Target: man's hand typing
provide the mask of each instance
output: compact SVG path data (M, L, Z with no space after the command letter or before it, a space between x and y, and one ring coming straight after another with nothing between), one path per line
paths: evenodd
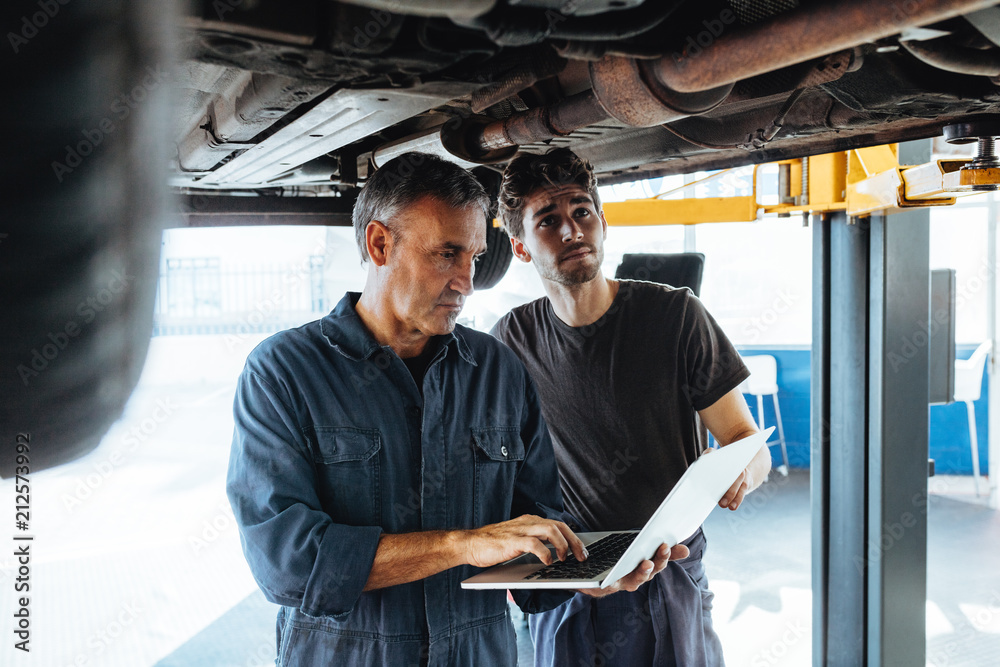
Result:
M485 567L504 562L525 553L532 553L546 564L551 564L552 558L546 542L554 547L558 560L565 560L570 550L580 562L587 557L586 550L582 542L565 523L529 515L523 515L514 519L459 533L458 538L461 542L461 549L466 556L466 562L474 566Z

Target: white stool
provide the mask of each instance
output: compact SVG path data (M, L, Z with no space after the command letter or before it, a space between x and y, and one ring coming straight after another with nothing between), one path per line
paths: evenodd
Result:
M783 464L777 468L778 472L784 476L788 476L789 464L778 398L777 371L776 359L770 355L754 355L741 357L752 374L740 386L741 393L755 395L757 400L757 416L759 429L764 431L763 396L768 395L772 396L782 454Z
M979 400L981 393L982 377L986 359L992 348L992 341L988 340L980 344L968 360L955 360L955 401L962 401L966 403L973 465L975 495L979 496L979 481L980 475L977 434L975 419L974 401Z

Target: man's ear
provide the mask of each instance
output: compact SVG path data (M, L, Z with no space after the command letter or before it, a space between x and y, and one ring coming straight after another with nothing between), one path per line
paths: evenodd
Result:
M531 263L531 258L529 253L528 253L523 241L514 237L510 237L510 240L513 254L516 258L525 263Z
M602 222L603 234L603 239L606 240L607 236L608 224L604 214L603 209L600 212L600 217Z
M390 231L386 225L376 220L374 220L368 223L365 232L366 246L370 260L375 266L384 266L392 245L392 237Z

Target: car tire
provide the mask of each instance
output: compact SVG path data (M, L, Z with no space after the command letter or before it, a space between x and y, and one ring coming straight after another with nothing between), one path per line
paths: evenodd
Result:
M92 451L121 412L138 380L149 344L165 206L165 99L170 77L163 66L171 3L92 0L86 3L15 2L5 7L5 25L17 26L2 65L5 99L0 108L0 122L6 131L0 164L0 178L10 190L0 203L0 319L0 476L38 472Z
M494 287L504 277L510 265L513 256L510 243L510 238L502 227L493 225L497 212L497 201L501 180L500 174L492 169L484 167L477 167L472 170L474 174L483 185L491 199L491 214L486 222L487 227L486 232L487 252L477 260L473 284L475 290L484 290Z

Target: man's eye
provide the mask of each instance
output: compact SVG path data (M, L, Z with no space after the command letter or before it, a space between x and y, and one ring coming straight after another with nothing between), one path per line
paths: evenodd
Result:
M585 217L590 215L589 209L585 208L580 208L575 211L574 215L577 217Z
M455 257L455 253L450 251L440 253L443 259L452 259Z
M538 227L544 227L549 226L554 223L554 218L550 216L544 218L539 222Z

